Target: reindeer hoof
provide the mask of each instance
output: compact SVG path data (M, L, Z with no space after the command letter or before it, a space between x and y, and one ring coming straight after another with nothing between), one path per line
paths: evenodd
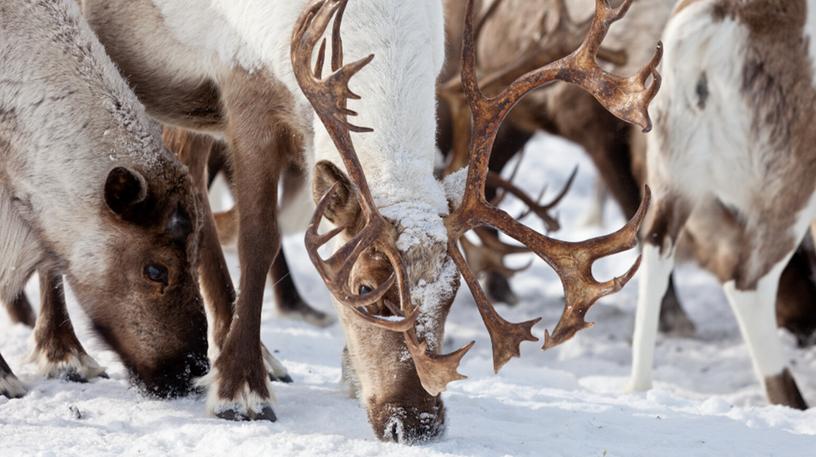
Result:
M20 398L24 396L27 391L25 387L13 373L7 373L0 376L0 396L4 396L8 398Z
M37 351L32 355L32 359L38 364L38 370L44 377L52 379L60 379L71 382L85 383L95 378L101 378L108 379L109 377L105 371L94 359L84 352L73 352L69 353L61 360L51 360L44 352Z
M294 382L290 375L289 374L285 374L285 375L279 378L275 377L271 372L269 375L271 381L274 382L280 382L285 384L289 384Z
M266 383L266 392L259 392L250 388L253 383L247 379L237 383L233 380L227 384L239 387L227 392L222 392L223 375L216 366L206 375L197 382L199 387L207 386L209 392L207 406L208 412L217 417L228 420L235 421L265 420L275 422L277 418L271 405L271 386L266 378L261 377L258 381ZM262 372L256 371L255 376L260 375ZM230 370L223 373L235 373Z

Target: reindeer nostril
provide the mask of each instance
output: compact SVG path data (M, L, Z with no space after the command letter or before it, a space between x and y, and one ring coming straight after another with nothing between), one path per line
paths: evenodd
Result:
M384 435L384 440L396 443L401 443L403 438L401 435L401 424L397 420L393 420L388 424L386 425L386 429Z

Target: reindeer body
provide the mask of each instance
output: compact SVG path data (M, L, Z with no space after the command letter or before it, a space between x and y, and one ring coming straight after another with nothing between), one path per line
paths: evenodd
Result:
M61 278L64 274L103 339L121 355L126 365L138 374L145 376L150 389L158 393L163 383L182 383L203 371L197 359L204 354L204 324L196 284L189 270L194 266L196 206L187 172L162 145L159 125L151 120L121 77L73 2L26 0L0 3L0 222L0 237L3 251L0 260L0 300L8 302L18 297L27 279L38 269L45 289L42 310L46 317L37 322L37 357L45 374L54 375L73 371L78 378L90 378L103 372L77 342L64 309ZM167 275L165 288L158 296L142 275L146 264L160 260ZM143 326L134 334L123 322ZM171 304L176 308L169 313L156 307ZM166 380L185 371L189 372L174 381Z
M632 383L634 389L650 388L652 357L659 304L672 268L677 237L684 227L697 239L717 237L718 233L703 233L705 224L686 224L689 218L704 217L713 207L727 214L736 233L716 238L724 261L717 270L750 351L758 377L764 382L770 401L800 408L806 407L786 366L781 344L776 334L774 305L780 274L804 235L815 214L814 181L816 174L816 132L808 126L816 111L816 91L813 78L814 52L812 33L816 24L816 2L760 0L743 2L725 0L681 1L665 32L664 85L653 106L657 134L649 138L648 179L657 199L645 227L644 263L636 323Z

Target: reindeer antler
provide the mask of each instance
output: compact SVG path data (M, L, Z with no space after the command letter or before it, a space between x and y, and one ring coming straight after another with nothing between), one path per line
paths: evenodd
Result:
M632 4L627 0L619 8L611 8L606 0L596 0L596 12L587 36L575 52L517 79L491 99L483 95L477 80L473 27L473 0L468 0L465 28L461 82L472 114L472 132L469 150L469 166L465 193L461 203L446 220L449 236L449 253L461 272L471 292L490 335L493 346L494 369L498 371L511 358L519 355L521 341L537 341L530 331L539 319L514 324L503 320L489 301L455 242L469 230L486 225L496 228L523 244L549 264L561 278L565 294L565 308L552 336L547 331L543 349L550 348L570 338L578 331L589 326L584 317L589 308L601 297L619 290L636 272L640 259L622 276L603 282L593 279L591 268L595 260L633 248L637 241L637 231L647 209L650 197L648 189L635 216L622 228L613 234L581 242L567 242L553 239L536 232L488 202L483 194L488 176L488 165L494 141L502 122L521 98L532 90L558 80L576 84L594 96L608 110L623 120L641 126L646 132L652 126L646 109L660 86L660 77L656 70L663 49L658 45L656 55L646 67L634 76L624 79L606 72L597 64L596 56L611 24L621 18ZM653 79L651 86L646 84L651 75Z
M338 301L345 305L358 316L375 325L394 331L406 331L414 326L419 310L408 310L405 305L410 303L405 268L395 247L393 227L381 216L375 206L362 168L350 137L350 132L370 132L371 129L356 126L348 122L347 117L357 115L346 107L347 100L361 98L349 89L348 84L351 78L374 58L370 55L347 65L342 65L343 53L339 27L346 4L343 0L316 1L300 16L292 40L291 57L296 78L305 96L311 103L333 141L344 163L350 179L356 188L365 222L364 227L346 244L327 260L321 258L317 250L348 227L339 227L323 235L318 233L318 227L336 190L333 186L320 200L306 234L306 245L309 256L329 289ZM350 289L349 280L354 264L364 250L374 245L390 260L395 274L375 290L363 296L357 295ZM406 318L398 321L382 319L360 310L382 298L396 282ZM332 73L322 80L322 72L326 49L326 39L322 40L314 72L310 69L313 52L335 14L331 65Z
M403 333L422 385L430 394L435 395L444 390L447 384L464 377L456 371L461 359L474 343L469 344L451 354L443 355L429 353L427 343L418 341L414 325L420 310L412 304L406 280L406 270L396 246L395 229L379 212L375 206L362 168L350 137L350 132L369 132L373 130L352 125L346 118L358 114L346 107L348 99L360 99L348 87L349 80L372 60L373 54L344 66L340 27L347 0L316 0L306 9L297 22L292 40L291 57L295 76L305 96L309 100L325 127L344 163L350 180L356 188L365 221L363 228L347 243L328 259L322 259L317 250L349 227L338 227L325 234L319 234L318 229L336 189L331 187L319 202L306 234L306 246L310 258L334 297L365 321L382 328ZM373 246L387 257L395 273L375 290L363 296L355 295L348 284L352 269L361 252ZM400 299L400 310L405 317L397 321L380 318L364 311L365 307L382 299L396 282ZM333 17L331 73L323 80L322 69L325 61L326 41L322 40L314 71L310 69L313 52Z

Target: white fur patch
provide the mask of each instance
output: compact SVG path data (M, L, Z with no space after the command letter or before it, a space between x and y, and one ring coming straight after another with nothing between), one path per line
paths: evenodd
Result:
M627 390L632 391L649 390L652 386L652 379L653 357L657 334L660 310L662 299L668 286L669 277L673 268L674 260L673 247L667 247L671 251L666 255L661 255L658 248L651 244L647 244L643 246L642 259L639 276L639 291L633 340L633 361L631 377Z
M399 237L397 241L397 248L404 253L416 246L427 245L438 243L447 244L447 230L441 217L435 209L423 202L405 202L385 207L379 208L382 215L386 218L396 223L399 227Z
M464 195L468 172L468 166L444 178L443 185L446 197L450 204L455 208L461 205Z
M781 374L786 365L786 361L782 344L777 331L776 320L776 295L778 287L779 278L790 257L788 256L772 268L770 272L758 282L756 290L742 291L736 289L734 281L729 281L723 286L730 305L737 319L742 334L750 353L757 374L760 379Z
M260 397L245 384L240 388L232 399L219 398L220 381L219 370L213 367L208 374L200 378L196 382L196 386L201 387L205 387L208 391L207 408L207 412L212 415L216 415L228 411L232 411L246 416L250 416L250 411L254 414L260 414L265 407L270 407L275 400L270 380L265 376L265 383L270 396L269 400Z
M37 365L39 373L47 378L62 378L68 376L78 376L85 380L90 380L99 376L105 372L105 369L98 364L92 357L87 354L74 352L70 353L65 360L59 361L52 361L47 358L45 354L40 351L35 350L31 355L29 360Z
M447 258L439 273L436 281L428 282L422 280L411 289L412 302L420 305L420 313L417 319L415 329L420 339L427 342L429 351L437 351L441 346L441 342L437 340L437 335L441 334L440 324L445 325L439 317L441 311L440 306L452 298L453 291L451 286L460 273L452 259Z

